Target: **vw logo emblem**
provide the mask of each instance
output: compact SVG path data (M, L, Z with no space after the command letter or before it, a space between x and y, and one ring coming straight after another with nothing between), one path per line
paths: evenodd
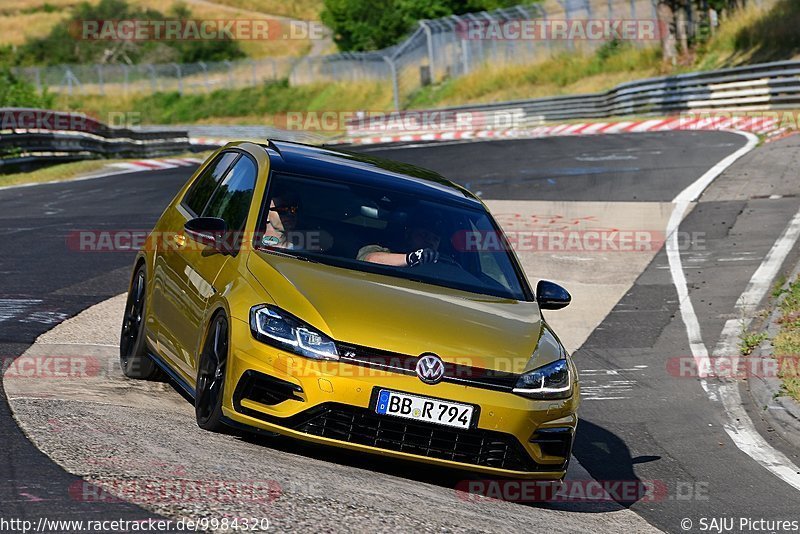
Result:
M428 384L435 384L440 382L444 376L445 368L444 363L441 358L434 354L429 353L421 356L416 365L416 373L420 380Z

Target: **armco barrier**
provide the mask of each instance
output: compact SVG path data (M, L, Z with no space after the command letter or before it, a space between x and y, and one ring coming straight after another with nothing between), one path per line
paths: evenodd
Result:
M79 160L84 159L158 157L190 150L188 133L178 131L143 131L110 127L82 114L36 109L12 108L0 108L0 168L35 163L44 163Z
M440 112L502 113L510 109L524 111L524 117L518 127L528 127L539 122L592 119L633 116L667 116L689 111L716 110L763 111L787 109L800 109L800 61L782 61L719 70L645 79L621 84L607 92L459 106L436 109ZM377 134L375 130L363 131L354 120L347 133L352 137Z

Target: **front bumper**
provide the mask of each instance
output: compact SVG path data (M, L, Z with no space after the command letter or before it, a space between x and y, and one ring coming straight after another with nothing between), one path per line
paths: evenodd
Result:
M309 441L398 458L453 467L501 476L549 480L564 478L577 420L579 388L576 380L572 397L558 401L535 401L510 393L444 382L434 385L423 384L417 377L339 362L317 362L264 344L252 338L248 323L233 319L231 326L231 352L228 366L222 414L233 422ZM380 388L475 405L478 411L472 428L462 429L377 414L374 409L377 394Z

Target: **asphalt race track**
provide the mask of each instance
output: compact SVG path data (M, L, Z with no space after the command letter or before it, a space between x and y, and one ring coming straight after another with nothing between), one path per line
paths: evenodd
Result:
M681 532L681 519L720 516L797 520L800 494L738 449L723 428L726 419L720 406L710 401L696 379L676 378L667 371L670 359L691 354L665 252L661 250L575 355L575 361L596 393L583 403L574 455L595 480L650 481L668 489L663 499L621 503L656 527L669 532ZM149 229L193 168L179 168L71 182L0 190L0 357L5 362L21 355L39 336L64 319L126 290L133 252L89 253L70 250L67 237L75 230ZM710 168L745 144L744 137L724 132L667 132L640 134L362 148L364 152L430 167L490 199L633 202L668 202ZM731 193L722 175L681 224L680 231L704 233L707 247L683 252L684 267L706 346L713 347L753 273L800 206L800 198L777 195L773 200L745 185ZM13 420L4 391L0 405L0 518L153 518L153 513L131 504L76 501L66 491L79 477L68 473L35 448ZM756 425L770 443L797 462L798 452L763 428L756 418ZM446 475L437 470L427 475L409 471L411 482L443 476L436 484L447 485ZM379 468L403 477L407 466L387 467L383 462ZM784 263L787 270L798 260L795 250ZM610 381L621 380L628 385L620 392ZM578 521L592 509L574 509ZM332 461L351 465L338 453Z

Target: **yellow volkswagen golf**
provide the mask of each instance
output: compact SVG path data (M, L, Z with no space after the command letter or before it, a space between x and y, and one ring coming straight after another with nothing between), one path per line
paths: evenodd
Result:
M201 166L166 209L135 260L121 335L121 367L128 378L146 379L165 374L193 399L198 426L215 432L226 426L269 431L326 445L502 476L554 480L565 476L575 432L579 399L578 376L570 357L540 313L543 309L561 309L570 302L570 293L552 282L540 281L534 295L508 242L482 202L467 190L430 171L405 164L321 148L277 141L264 144L232 143L217 151Z

